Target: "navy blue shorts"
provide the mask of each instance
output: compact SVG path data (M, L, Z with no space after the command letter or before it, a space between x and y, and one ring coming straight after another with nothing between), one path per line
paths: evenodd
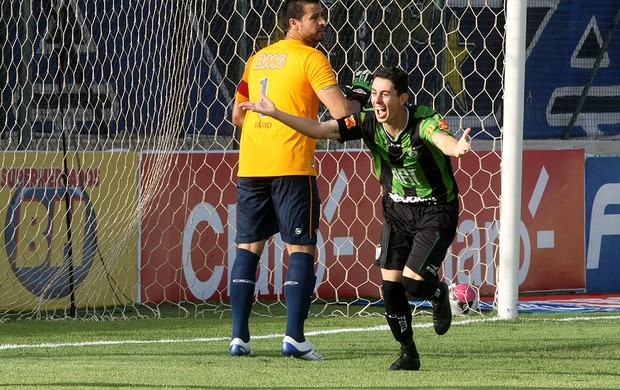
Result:
M238 179L237 186L238 193L237 206L237 226L236 243L251 243L265 240L279 232L282 239L286 244L307 245L316 245L320 215L320 200L316 178L312 176L284 176L280 177L242 177Z
M458 222L459 206L458 198L446 204L434 205L417 205L406 203L397 203L384 196L383 205L384 222L381 243L381 252L374 264L386 270L403 270L405 265L428 281L438 280L438 273L456 233Z

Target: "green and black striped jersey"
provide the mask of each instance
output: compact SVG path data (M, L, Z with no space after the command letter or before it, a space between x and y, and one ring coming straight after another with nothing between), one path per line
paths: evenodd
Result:
M429 107L407 105L408 120L404 130L395 138L390 135L376 119L375 114L362 112L340 120L340 141L363 139L365 144L371 151L375 173L381 185L394 201L407 203L441 204L452 201L458 194L458 188L454 175L450 157L445 155L431 140L432 134L438 131L443 131L453 136L447 124L435 110Z

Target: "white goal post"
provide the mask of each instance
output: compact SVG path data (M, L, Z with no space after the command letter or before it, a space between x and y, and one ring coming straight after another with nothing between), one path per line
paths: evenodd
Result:
M513 1L507 1L506 10L506 41L505 96L504 117L502 165L502 194L500 212L501 229L500 238L500 261L502 265L499 269L497 301L498 316L502 319L517 319L518 280L520 252L521 190L523 135L523 120L525 65L526 29L526 22L527 2Z
M182 0L170 2L155 0L45 0L3 3L0 37L3 59L0 71L2 147L0 186L3 238L0 258L0 319L61 317L100 318L157 317L171 315L199 316L204 311L228 311L228 276L234 254L237 149L239 134L230 121L231 107L246 59L258 48L283 37L275 22L281 0ZM523 63L522 53L506 47L512 12L523 14L526 5L519 1L445 0L344 1L326 0L322 3L329 21L326 39L319 47L327 54L343 87L361 66L374 71L379 65L398 65L409 72L412 102L437 107L458 137L463 128L472 127L473 152L454 162L462 199L459 229L442 271L446 281L474 284L490 308L499 308L505 319L516 313L516 284L504 280L502 264L506 264L506 278L514 282L518 268L519 233L506 227L519 224L519 125L521 94L515 61ZM363 313L369 305L381 302L380 273L372 264L381 229L380 187L372 172L369 156L360 144L342 145L335 142L318 142L317 161L322 208L314 315ZM288 260L278 235L268 244L261 262L256 293L257 311L285 304L281 287ZM511 182L512 202L500 196ZM513 34L521 34L523 25L515 25Z

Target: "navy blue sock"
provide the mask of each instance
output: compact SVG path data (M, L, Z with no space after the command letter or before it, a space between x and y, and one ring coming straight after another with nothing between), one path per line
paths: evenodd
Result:
M250 338L249 325L249 318L254 299L254 295L256 280L256 271L260 257L250 251L243 249L238 249L236 258L233 264L231 272L231 281L229 287L229 293L233 319L232 338L241 338L244 342L248 342Z
M291 337L299 342L305 342L304 329L304 324L309 312L316 279L314 272L314 256L310 254L301 252L294 252L290 256L284 289L287 309L287 316L286 335Z

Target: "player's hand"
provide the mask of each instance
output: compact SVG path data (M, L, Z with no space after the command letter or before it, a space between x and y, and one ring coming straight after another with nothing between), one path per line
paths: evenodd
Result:
M260 90L260 100L257 102L251 102L251 101L239 103L239 107L244 110L248 110L269 116L274 117L277 115L278 110L273 102Z
M369 100L372 88L372 84L373 78L372 74L367 70L361 71L355 71L354 77L352 85L345 86L345 96L350 100L358 101L362 108L366 106Z
M459 157L463 155L468 152L471 148L471 144L468 140L469 133L471 132L471 128L468 128L463 131L463 135L461 137L458 141L456 151L456 156Z

